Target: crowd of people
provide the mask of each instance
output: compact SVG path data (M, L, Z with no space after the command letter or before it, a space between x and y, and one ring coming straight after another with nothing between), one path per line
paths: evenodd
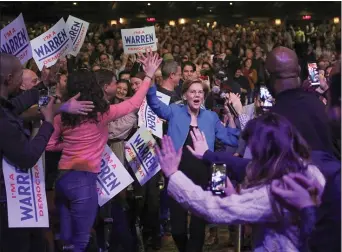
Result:
M163 252L162 236L171 234L179 252L200 252L205 245L212 246L218 242L218 224L226 224L233 233L235 225L243 225L245 232L245 243L256 251L289 251L312 252L341 251L341 190L340 186L341 102L341 71L340 53L341 30L338 25L310 23L307 27L248 23L244 25L209 27L203 24L190 24L178 26L154 26L159 43L157 52L148 51L144 54L124 54L120 27L91 24L79 55L60 58L54 66L40 71L32 58L23 68L14 56L0 53L0 156L15 166L28 171L45 152L46 189L49 203L50 229L34 228L8 228L6 195L1 171L0 178L1 213L0 236L0 251L85 251L95 244L100 251L119 251L132 252L150 247ZM125 143L138 129L138 111L145 98L152 111L163 121L164 138L157 140L156 152L162 170L142 186L136 181L99 209L96 182L104 148L107 143L120 161L135 178L125 158ZM209 190L212 163L224 163L227 168L227 178L224 197L215 195ZM319 85L311 85L307 63L318 63ZM47 106L37 109L39 90L46 90L53 96ZM40 24L27 28L31 39L50 29L48 25ZM157 91L170 96L170 104L166 105L157 98ZM108 236L105 231L109 222L111 228ZM210 228L206 239L206 225Z

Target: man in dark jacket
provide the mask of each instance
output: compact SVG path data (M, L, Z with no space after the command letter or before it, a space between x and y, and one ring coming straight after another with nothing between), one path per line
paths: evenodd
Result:
M18 59L13 56L6 54L0 54L0 132L0 200L0 250L6 252L13 251L44 251L44 240L41 228L8 228L7 211L6 198L2 168L2 160L4 158L13 165L27 172L27 170L34 166L43 153L53 131L53 115L51 111L49 117L44 121L35 138L30 141L30 132L26 131L20 118L19 115L27 109L38 102L39 94L38 89L33 89L24 93L16 98L8 100L8 96L17 91L22 82L22 68Z

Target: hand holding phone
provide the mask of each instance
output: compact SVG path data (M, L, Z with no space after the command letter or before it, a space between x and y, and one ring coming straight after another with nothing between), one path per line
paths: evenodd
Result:
M47 106L48 102L49 104L50 98L48 92L48 90L47 89L43 89L39 91L39 95L38 106L39 108Z
M224 164L219 164L213 163L211 167L212 171L211 178L211 190L213 194L218 195L224 195L225 193L226 192L222 189L227 187L227 178L226 165Z
M312 86L319 86L320 84L319 77L319 73L317 65L317 63L309 63L307 64L308 68L309 78L311 85Z

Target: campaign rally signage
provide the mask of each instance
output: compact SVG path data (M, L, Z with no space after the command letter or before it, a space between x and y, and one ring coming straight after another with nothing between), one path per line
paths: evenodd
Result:
M82 46L87 33L88 27L89 27L89 23L80 19L77 18L70 15L69 15L68 19L66 23L66 28L69 35L72 41L72 49L68 53L76 57Z
M142 186L155 175L161 169L158 161L156 155L154 148L156 144L156 142L152 135L142 126L129 140L125 149L125 154L126 158L130 165L137 179Z
M31 41L32 53L34 59L39 69L42 70L43 66L49 67L55 64L59 58L65 56L70 51L72 46L72 42L67 32L65 22L62 17L54 26L44 33Z
M121 29L122 40L123 44L124 52L127 54L134 54L140 52L145 52L147 48L153 51L157 51L157 39L155 33L155 29L154 25L149 27L140 28L128 29Z
M22 65L30 59L32 58L32 54L29 36L28 35L22 13L17 18L4 28L0 32L0 49L1 53L11 54L19 59Z
M97 177L97 182L98 202L99 206L103 206L106 203L121 191L131 184L134 180L133 179L125 168L119 160L112 151L109 146L106 145L105 149L102 155L101 164L101 171Z
M139 127L143 126L154 135L160 138L162 138L163 134L163 122L151 109L147 104L147 102L145 98L139 110L138 115L139 116L138 125ZM158 91L157 92L157 96L161 101L167 105L169 104L170 100L170 96L164 94Z
M22 170L9 164L4 158L2 161L4 178L6 190L8 214L8 223L10 228L22 228L49 227L49 222L47 204L45 189L45 179L42 159L41 157L35 166L27 171Z

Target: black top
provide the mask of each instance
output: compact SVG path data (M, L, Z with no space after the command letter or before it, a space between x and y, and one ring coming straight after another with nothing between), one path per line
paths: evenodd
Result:
M283 116L293 124L304 138L312 150L325 151L323 152L333 153L331 132L329 119L323 103L314 94L305 91L300 88L284 91L282 92L275 97L276 103L271 110L271 111L279 114Z
M202 186L203 190L204 188L205 190L208 185L210 178L210 174L211 174L209 165L205 164L202 160L198 159L194 156L192 154L187 148L186 146L188 145L192 147L193 147L192 139L190 134L190 130L197 127L190 126L188 135L187 136L186 140L183 146L183 152L180 164L179 166L179 170L181 171L197 185Z
M180 100L181 100L181 98L177 92L175 91L171 91L164 88L158 85L157 87L157 91L158 91L166 95L170 96L171 100L170 98L170 102L169 104L175 103L176 102Z
M36 137L31 140L29 139L30 133L24 128L22 119L18 116L30 107L38 102L39 93L37 89L33 89L23 93L17 97L8 101L0 97L0 177L0 201L4 201L6 196L5 197L4 183L3 185L2 158L4 157L12 164L24 170L27 170L33 167L37 162L43 153L50 138L54 130L53 125L48 122L44 122L41 126Z

